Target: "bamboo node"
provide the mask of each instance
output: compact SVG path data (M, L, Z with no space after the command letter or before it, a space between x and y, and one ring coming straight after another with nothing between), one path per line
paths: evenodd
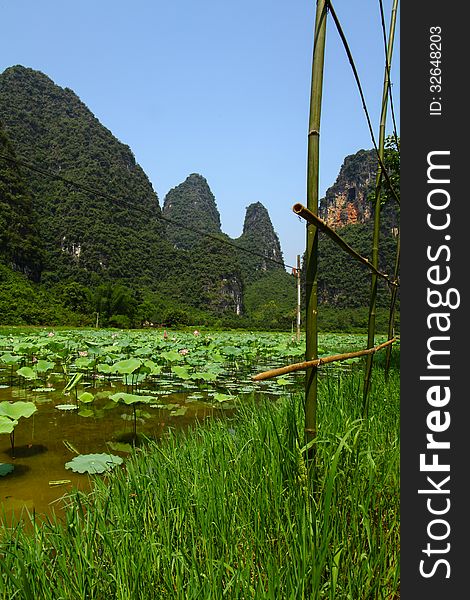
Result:
M319 130L315 129L313 129L308 132L308 136L316 135L319 136L320 134Z

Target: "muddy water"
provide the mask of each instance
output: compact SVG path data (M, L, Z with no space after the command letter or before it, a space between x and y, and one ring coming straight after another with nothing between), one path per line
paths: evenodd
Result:
M73 472L64 465L76 456L71 447L81 454L96 453L110 453L125 457L128 453L114 449L108 444L132 442L134 424L132 406L116 404L108 399L97 400L80 408L94 412L93 416L81 416L81 410L60 410L55 407L68 401L60 391L37 393L8 389L0 389L0 400L34 400L38 409L30 418L21 418L15 430L15 451L12 457L9 435L0 435L0 462L14 465L14 470L6 476L0 478L0 518L19 517L25 509L31 512L50 514L54 511L58 516L63 510L63 503L60 499L75 488L85 491L90 490L90 475ZM157 439L166 433L169 427L183 427L192 422L223 412L206 403L190 399L190 393L174 393L161 396L155 395L155 404L179 404L187 409L185 415L175 416L168 410L140 404L140 408L145 414L137 418L137 433ZM50 484L61 480L69 480L59 485Z

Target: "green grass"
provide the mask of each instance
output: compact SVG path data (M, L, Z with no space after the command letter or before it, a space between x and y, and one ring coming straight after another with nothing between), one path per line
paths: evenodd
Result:
M62 521L36 519L34 524L5 528L0 541L0 599L46 599L120 599L246 599L250 598L287 599L399 599L399 378L395 371L387 384L379 368L373 382L369 422L360 421L362 380L359 374L320 380L319 432L314 471L308 476L302 445L302 415L301 396L286 398L279 402L242 408L233 420L215 422L170 435L158 445L151 444L127 461L125 469L111 473L106 480L96 476L95 491L89 495L77 493L72 496Z

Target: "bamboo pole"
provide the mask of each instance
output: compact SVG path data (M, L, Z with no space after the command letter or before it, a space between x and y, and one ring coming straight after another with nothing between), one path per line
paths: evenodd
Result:
M293 207L294 212L309 222L315 225L332 239L351 256L360 262L365 265L379 277L385 279L389 285L397 287L398 285L396 278L392 280L388 275L380 271L367 259L359 254L342 238L320 218L307 209L305 206L300 203L296 203Z
M300 255L297 255L296 281L297 287L297 303L296 326L297 324L296 332L296 336L297 344L300 340L301 320L301 272Z
M325 357L320 358L310 361L304 361L300 363L295 363L260 373L252 377L252 381L260 381L283 375L289 373L310 368L317 368L322 365L343 360L365 356L376 353L378 351L384 348L389 347L395 342L397 338L393 338L373 348Z
M319 190L319 141L325 45L326 35L327 0L317 0L313 50L310 105L308 140L307 167L307 206L314 214L318 214ZM318 358L317 288L318 284L317 276L318 264L318 231L315 225L307 224L305 269L306 273L306 361ZM306 372L305 387L305 439L306 445L316 438L317 430L316 418L317 410L317 395L318 381L316 368L308 368ZM308 458L314 458L312 450Z
M394 335L395 315L395 311L398 289L394 288L391 293L388 329L388 338L390 339ZM398 279L399 274L400 258L400 232L398 232L397 247L394 274L395 279ZM387 348L386 352L385 369L385 376L386 380L388 380L391 358L391 346Z
M385 132L385 127L387 112L390 81L389 77L392 58L398 0L394 0L391 16L384 77L379 138L379 155L380 163L377 170L375 194L374 232L373 236L372 259L372 263L375 268L378 268L380 229L381 193L383 171L382 167L384 156ZM376 310L376 305L378 286L377 275L372 272L371 283L371 291L369 308L368 329L368 336L367 347L370 348L374 346L375 334ZM370 387L373 363L373 353L367 357L365 372L363 394L363 416L367 416L368 412L369 396Z

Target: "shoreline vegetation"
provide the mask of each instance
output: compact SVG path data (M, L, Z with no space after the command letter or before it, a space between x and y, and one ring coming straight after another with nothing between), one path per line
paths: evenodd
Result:
M319 428L312 477L303 446L303 401L301 393L286 394L277 401L242 404L232 419L216 420L181 431L171 431L166 438L135 450L124 466L103 477L95 476L92 493L74 492L67 498L62 518L34 515L13 526L4 527L0 540L0 599L98 599L161 598L182 599L254 598L291 599L373 598L391 600L399 597L399 369L393 368L387 382L380 362L374 370L368 420L361 419L362 372L323 376L319 383Z

